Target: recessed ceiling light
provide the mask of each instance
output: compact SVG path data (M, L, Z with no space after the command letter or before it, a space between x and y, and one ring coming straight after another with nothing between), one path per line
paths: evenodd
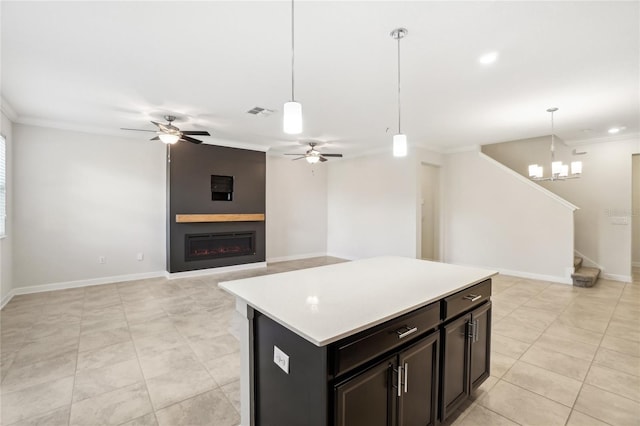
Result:
M497 60L498 56L498 52L492 52L485 54L480 57L479 60L480 63L486 65L494 63Z
M616 127L615 127L608 129L608 133L612 134L616 134L620 132L621 129Z

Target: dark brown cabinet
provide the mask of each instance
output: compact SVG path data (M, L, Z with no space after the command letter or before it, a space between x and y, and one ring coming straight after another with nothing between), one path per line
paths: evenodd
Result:
M490 374L490 357L491 301L483 304L466 314L445 324L442 328L442 365L441 369L442 381L441 420L447 419L455 410Z
M298 425L313 426L434 426L448 418L489 375L491 314L491 280L486 280L477 284L370 328L325 346L317 346L258 311L253 312L253 387L254 397L253 416L256 425L266 426ZM288 368L282 369L274 360L276 348L288 355Z
M340 426L421 426L436 424L439 347L439 334L436 332L397 353L397 354L350 378L335 387L335 425Z

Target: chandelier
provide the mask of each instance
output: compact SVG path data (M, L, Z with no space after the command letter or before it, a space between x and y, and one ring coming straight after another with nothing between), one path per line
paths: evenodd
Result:
M544 171L543 167L536 164L529 165L528 169L530 178L535 181L555 181L579 178L582 172L582 162L580 161L571 162L569 171L569 165L565 165L560 161L555 161L555 146L554 123L554 114L559 108L553 107L546 110L551 114L551 176L547 177L544 177Z

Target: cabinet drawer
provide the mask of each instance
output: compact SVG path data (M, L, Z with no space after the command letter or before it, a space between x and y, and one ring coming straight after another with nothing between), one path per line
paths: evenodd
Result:
M479 305L489 299L491 295L491 280L487 280L454 294L444 299L443 306L443 316L445 320L452 318Z
M338 342L334 350L334 373L336 377L388 351L420 336L437 327L440 322L440 302L436 302L392 320L379 326L356 335L343 341Z

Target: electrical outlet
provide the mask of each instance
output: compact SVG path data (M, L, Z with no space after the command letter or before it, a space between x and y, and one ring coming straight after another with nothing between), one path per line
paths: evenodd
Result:
M99 259L98 260L100 264L105 264L106 262L106 257L104 256L99 256Z
M280 368L287 374L289 374L289 356L282 351L281 349L274 345L274 363Z
M143 261L144 259L144 255L141 251L140 253L137 253L136 259L139 261Z

